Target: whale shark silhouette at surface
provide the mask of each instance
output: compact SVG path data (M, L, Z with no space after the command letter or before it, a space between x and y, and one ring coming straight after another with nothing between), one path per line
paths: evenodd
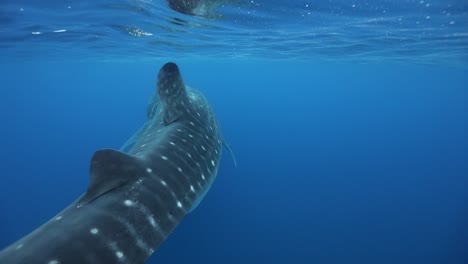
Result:
M169 7L174 10L180 13L187 15L205 17L216 17L215 9L225 4L231 4L239 2L239 0L167 0Z
M128 153L107 149L96 151L91 161L90 176L90 183L86 193L45 224L0 252L0 264L26 264L37 263L42 264L133 263L143 263L161 244L181 221L187 213L198 204L211 186L216 176L221 153L222 141L219 126L211 108L204 96L196 90L185 86L176 63L167 63L160 70L157 81L157 94L153 98L147 108L148 121L131 141L133 145Z

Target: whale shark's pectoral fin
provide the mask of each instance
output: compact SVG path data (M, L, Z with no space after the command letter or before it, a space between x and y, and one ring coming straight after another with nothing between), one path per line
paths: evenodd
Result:
M139 139L148 126L148 122L146 122L136 133L129 138L119 150L119 151L124 152L128 152L131 148Z
M231 146L227 142L223 140L223 144L226 149L228 150L233 161L235 167L237 168L237 161L234 151L233 151Z
M108 149L104 149L96 151L91 161L90 174L91 179L86 193L78 201L77 207L81 207L91 202L101 196L123 185L142 174L144 170L143 162L140 158L114 150Z

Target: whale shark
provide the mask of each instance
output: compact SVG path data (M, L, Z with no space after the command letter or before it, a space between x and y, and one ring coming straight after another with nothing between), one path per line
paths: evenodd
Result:
M185 85L178 67L175 63L169 62L160 69L157 79L157 90L147 106L147 121L137 133L123 147L129 151L106 149L96 151L91 159L90 170L90 182L86 192L46 223L0 252L0 263L11 264L50 264L125 263L131 264L144 263L165 240L189 212L194 209L203 198L216 178L223 144L219 125L212 108L202 93L197 90Z
M204 17L215 17L215 10L219 7L225 4L231 4L236 3L240 0L167 0L169 7L173 10L186 15Z

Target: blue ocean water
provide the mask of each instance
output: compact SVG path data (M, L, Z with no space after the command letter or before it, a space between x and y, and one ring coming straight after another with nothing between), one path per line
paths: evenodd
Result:
M146 105L154 91L157 71L169 59L179 64L186 83L201 90L214 107L225 137L235 152L238 163L237 169L225 150L216 182L204 200L193 213L189 215L147 263L468 263L468 133L468 2L463 0L407 1L337 1L236 1L193 17L169 9L165 1L2 1L0 7L0 101L2 150L0 156L0 248L5 247L47 221L86 190L91 155L98 149L120 147L145 121Z

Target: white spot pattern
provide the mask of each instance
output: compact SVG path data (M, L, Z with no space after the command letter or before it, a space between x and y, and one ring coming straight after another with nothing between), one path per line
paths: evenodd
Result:
M134 202L130 200L125 200L124 203L125 205L130 207L134 205Z
M157 224L153 216L148 216L148 220L153 227L156 227L157 225Z
M91 230L90 228L90 233L94 235L97 235L99 231L97 228L92 228Z

